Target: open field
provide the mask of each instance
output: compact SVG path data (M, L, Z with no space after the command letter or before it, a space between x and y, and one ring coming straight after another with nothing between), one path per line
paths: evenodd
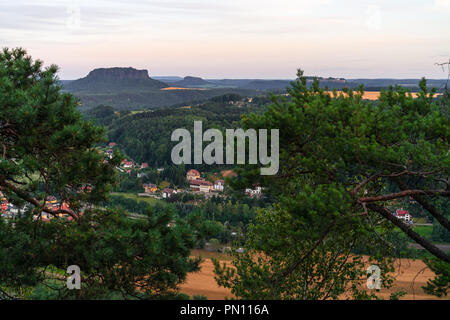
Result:
M431 226L425 225L421 225L417 226L417 225L413 227L414 231L421 235L423 237L427 238L431 237L433 229L433 227Z
M380 91L365 91L363 97L363 99L372 100L378 100L380 95ZM412 97L416 98L417 97L417 93L411 93ZM341 91L337 91L338 95L339 94L343 93ZM332 94L332 91L328 91L328 93Z
M122 196L126 198L132 199L138 201L142 201L147 203L150 205L154 205L158 203L164 205L166 204L166 202L162 200L151 197L140 197L133 193L114 192L112 195L117 196Z
M436 297L425 294L421 287L426 284L427 280L434 276L433 272L427 268L425 264L420 260L402 259L396 260L396 271L395 275L396 279L392 288L381 290L379 295L384 299L389 299L390 294L396 291L404 290L408 293L400 299L404 300L438 299ZM201 266L202 268L200 272L189 275L186 282L181 287L181 292L185 293L191 296L196 295L204 295L210 300L220 300L233 297L230 291L217 285L214 276L214 267L210 259L213 257L223 261L228 260L228 256L218 253L207 252L202 250L194 250L191 254L205 258ZM450 300L448 296L445 300Z
M217 258L223 261L229 258L224 254L208 252L203 250L193 250L192 255L197 256L201 256L204 260L201 265L201 271L197 273L192 273L188 275L187 280L181 287L181 292L190 295L188 296L201 295L206 296L210 300L222 300L234 297L229 290L218 286L214 278L214 267L211 258Z

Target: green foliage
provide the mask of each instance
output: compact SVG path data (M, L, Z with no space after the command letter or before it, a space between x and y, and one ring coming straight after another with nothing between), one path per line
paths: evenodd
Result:
M429 226L416 226L415 225L414 230L422 236L426 238L430 238L432 234L433 227Z
M198 270L199 260L190 258L190 251L198 243L193 228L184 221L178 221L173 227L171 223L175 217L169 208L156 210L145 208L140 216L136 217L117 210L92 209L108 200L109 192L117 181L116 167L122 159L117 152L111 160L94 146L105 141L105 130L83 120L77 109L78 102L72 95L61 92L56 76L57 66L50 66L44 70L42 61L34 61L21 49L4 49L0 54L0 190L9 201L19 205L26 204L28 208L25 213L10 220L0 217L0 299L35 298L73 299L134 298L141 299L188 298L178 294L178 285L186 279L187 273ZM82 269L82 290L67 290L65 284L66 270L69 265L77 265ZM56 212L47 207L46 196L56 196L58 201L69 206ZM44 211L54 218L47 221L40 219Z
M446 297L448 293L450 286L450 266L448 263L434 259L426 259L425 261L428 267L436 274L435 278L427 281L427 285L423 287L424 291L429 294L434 295L438 297Z
M407 294L408 293L404 290L400 290L402 291L395 292L391 294L389 300L398 300L403 296Z
M362 299L375 298L374 293L366 293L365 289L366 273L365 266L369 264L375 264L381 267L383 286L389 286L392 280L386 273L392 269L391 261L375 254L370 261L365 261L362 256L352 254L352 250L357 240L361 244L362 231L349 219L339 222L339 227L327 233L326 240L318 244L318 240L324 235L330 221L324 221L320 223L303 221L276 206L275 209L263 210L258 214L255 224L248 233L248 239L245 244L246 251L242 253L233 253L232 267L226 264L220 265L219 261L214 261L216 276L219 285L230 288L233 294L242 299L306 299L310 300L337 299L344 293L354 298ZM370 240L375 241L375 239L366 238L366 245L371 246Z
M42 61L34 61L21 49L8 50L4 49L0 56L0 142L3 155L0 159L0 189L12 201L26 200L31 194L42 199L47 195L58 195L60 200L69 203L74 210L79 209L81 200L94 203L104 199L116 177L113 167L120 159L108 159L101 153L94 149L95 144L105 139L105 133L103 129L82 120L77 108L77 100L69 94L60 93L56 77L57 67L53 65L42 71ZM77 192L88 185L92 187L90 192Z
M433 223L431 235L430 237L433 241L443 243L450 243L450 230L448 230L443 226L435 219L433 219ZM435 202L435 206L445 215L446 219L450 219L450 213L449 204L448 200L440 199L436 201Z
M87 211L76 223L68 223L63 220L55 219L50 222L31 222L31 216L16 220L14 230L9 223L0 220L0 262L0 284L7 284L12 296L19 297L27 287L41 285L50 281L55 274L54 268L62 271L62 282L65 283L64 272L68 265L78 265L82 272L82 290L68 290L60 282L50 294L59 299L72 298L95 299L107 296L112 292L120 293L124 299L129 296L143 298L168 298L176 296L178 285L184 281L187 273L198 270L199 260L188 258L196 240L190 227L181 221L173 227L168 226L174 216L168 211L156 213L149 211L140 219L131 219L119 211Z
M433 241L441 243L450 243L450 232L437 222L434 222L433 224L432 231L430 237Z
M148 112L137 113L120 119L112 124L109 128L108 134L111 141L117 142L126 155L138 162L148 162L150 166L156 167L161 165L165 167L172 163L171 158L171 150L178 142L171 142L171 135L174 130L180 128L185 128L190 131L193 137L193 127L194 121L203 121L203 128L217 128L221 130L235 128L239 127L242 112L256 112L262 109L259 105L242 109L228 104L221 101L208 101L197 106L192 106L189 108L181 107L163 108ZM211 170L211 166L206 166L205 170ZM201 165L197 169L202 170Z
M138 177L138 172L132 172L131 174L125 173L120 176L120 181L118 185L115 190L119 192L134 192L139 193L143 191L142 183L153 183L159 185L165 181L170 182L170 187L184 187L186 184L186 170L184 165L177 166L175 165L171 165L169 166L165 166L163 171L159 171L156 169L151 168L139 171L142 177Z
M103 204L107 208L115 208L124 210L132 213L143 214L150 208L154 211L158 212L166 210L168 206L164 201L158 199L146 197L139 197L133 194L126 194L122 193L120 194L115 194L111 195L109 201ZM174 211L174 206L171 206L171 210Z
M84 112L83 116L88 120L92 120L96 122L97 124L107 126L111 124L114 120L118 119L118 115L115 112L113 107L109 106L100 105L96 107L95 107Z
M390 242L390 222L403 227L402 231L426 245L432 245L392 216L386 209L395 209L406 195L399 192L405 190L440 190L429 194L436 196L418 199L428 203L427 208L436 203L439 195L443 194L443 201L448 204L447 180L450 175L450 159L448 155L450 136L450 120L448 116L448 106L433 98L434 90L428 91L425 80L421 80L418 98L413 98L405 89L398 87L382 92L378 102L363 101L363 90L328 94L316 79L310 87L300 70L298 78L288 90L290 100L275 97L265 113L244 115L242 121L244 128L280 129L280 170L276 176L261 176L258 166L247 165L238 170L239 176L233 183L234 188L242 190L250 185L259 184L278 202L277 206L260 214L254 227L250 230L245 247L247 251L241 255L234 254L233 267L215 265L218 283L229 288L240 298L294 299L336 299L344 292L350 293L354 299L372 298L359 285L364 270L359 252L369 252L384 275L392 269L392 257L398 255L399 250ZM437 248L432 252L445 260L449 257ZM389 286L392 279L384 278L383 286ZM403 246L405 241L395 240Z

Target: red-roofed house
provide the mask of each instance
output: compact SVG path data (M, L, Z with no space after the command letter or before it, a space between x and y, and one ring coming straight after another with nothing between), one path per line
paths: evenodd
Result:
M0 192L0 213L6 213L6 211L8 206L8 202L6 198L6 197L3 196L2 192Z
M169 188L165 188L162 192L162 197L165 198L170 198L172 195L177 193L177 191Z
M403 210L403 208L401 209L397 209L395 214L397 218L405 221L408 222L412 221L412 217L407 210Z
M200 172L194 169L192 169L187 172L186 178L188 181L195 180L199 178L200 178Z
M121 165L125 168L132 168L134 165L135 164L131 161L126 160L128 159L124 159L121 164L123 164Z

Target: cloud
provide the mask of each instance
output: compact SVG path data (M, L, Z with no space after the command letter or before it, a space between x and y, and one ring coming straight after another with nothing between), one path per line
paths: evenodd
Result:
M435 0L434 3L435 6L438 7L450 8L450 0Z
M230 75L231 70L246 70L248 76L251 72L282 72L276 70L294 70L299 64L321 66L348 73L343 60L349 60L357 72L359 58L379 64L381 73L391 65L387 62L412 56L410 64L433 65L426 58L449 50L449 35L448 11L450 0L401 0L393 2L388 0L317 0L155 0L15 0L2 2L0 13L0 44L30 48L46 61L56 62L67 69L74 70L95 66L100 63L139 65L143 67L148 63L158 67L161 74L166 70L180 70L183 66L206 72L221 72Z

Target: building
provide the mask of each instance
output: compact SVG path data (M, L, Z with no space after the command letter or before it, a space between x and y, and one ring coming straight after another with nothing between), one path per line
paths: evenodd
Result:
M252 197L257 196L261 196L262 192L262 188L260 186L256 186L254 189L248 188L245 189L245 194Z
M47 221L56 217L63 218L61 217L65 217L69 216L65 213L61 213L63 212L57 213L59 210L71 211L68 203L66 202L58 202L56 198L53 196L49 196L51 197L47 197L45 208L51 212L47 212L43 211L41 214L41 217L43 221Z
M113 150L111 149L107 149L109 150L105 150L107 151L105 152L107 156L111 159L112 159L113 155Z
M177 191L169 188L165 188L162 192L162 197L165 198L170 198L172 195L177 194Z
M176 224L175 220L172 220L171 222L167 224L167 227L172 228L176 226Z
M147 184L143 184L144 190L145 188L145 193L155 193L158 189L156 185L151 183Z
M20 211L19 207L16 206L8 202L6 212L9 216L10 217L14 217L19 215Z
M224 189L224 180L216 180L214 184L214 190L221 191L225 190Z
M398 219L404 220L406 222L412 222L412 217L407 210L403 210L403 208L401 209L397 209L395 215Z
M192 191L197 192L209 193L213 188L213 184L211 182L203 180L194 180L190 181L190 187Z
M196 180L200 178L200 172L194 169L192 169L188 171L186 175L186 180L190 181L192 180Z
M5 214L8 208L8 202L6 198L2 193L1 191L0 193L0 214Z
M121 164L123 164L121 165L125 168L132 168L134 165L135 164L131 161L126 160L128 159L124 159Z
M50 210L55 211L58 206L58 202L56 198L57 197L52 196L48 196L45 201L45 208L48 210Z
M148 163L145 162L141 164L141 169L147 169L149 167Z

